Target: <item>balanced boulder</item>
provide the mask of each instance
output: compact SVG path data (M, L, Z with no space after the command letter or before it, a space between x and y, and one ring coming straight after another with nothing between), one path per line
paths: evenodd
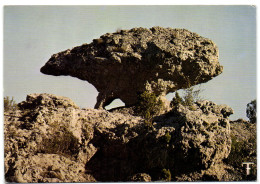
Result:
M155 93L158 97L163 98L166 94L183 88L187 88L197 84L203 83L222 73L223 68L218 61L218 48L211 40L202 37L197 34L184 29L177 29L157 27L153 27L149 29L143 28L134 28L130 30L122 30L115 33L108 33L95 40L91 43L75 47L53 55L45 65L41 68L41 72L45 74L57 76L62 75L67 75L87 81L95 86L98 92L99 92L95 108L103 108L108 105L115 99L119 98L128 106L136 104L140 93L147 91Z

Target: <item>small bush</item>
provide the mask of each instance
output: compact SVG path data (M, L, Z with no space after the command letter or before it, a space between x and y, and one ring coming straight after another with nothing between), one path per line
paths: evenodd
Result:
M226 158L226 163L230 164L231 165L235 168L241 169L242 167L242 162L252 162L256 163L252 166L250 178L252 178L252 180L255 180L256 178L257 172L256 162L256 138L255 136L251 136L248 140L244 140L240 141L234 136L231 136L232 143L231 147L231 151L227 159ZM244 174L244 173L245 172L241 173Z
M139 95L138 99L138 103L135 110L138 115L142 116L145 120L149 121L162 110L163 106L163 104L161 100L158 100L155 94L147 91L146 91Z
M153 126L152 119L154 116L159 114L163 107L163 104L161 100L158 100L155 94L147 91L144 92L138 96L138 102L135 108L135 112L138 116L139 115L145 119L145 124L148 128L152 128Z
M191 87L192 88L185 89L185 93L183 98L184 100L183 101L183 105L187 106L191 106L194 102L193 92L193 88Z
M178 105L179 104L183 104L183 100L180 96L178 92L176 90L175 96L172 100L170 104L172 108L173 107L174 107Z
M200 93L203 91L200 89L195 90L195 88L194 87L190 87L186 89L185 90L183 100L183 105L188 106L194 105L192 104L197 101L202 99L202 96L201 98Z
M195 88L194 87L190 87L184 90L183 98L182 96L181 98L179 94L176 90L175 96L172 100L171 103L171 107L175 107L176 105L181 104L185 106L189 107L190 110L197 110L193 107L192 107L194 103L195 102L202 99L202 96L201 98L200 93L203 91L200 89L195 90Z
M13 111L17 109L17 105L13 98L13 96L10 100L9 96L5 96L7 97L4 97L4 110L5 112L9 111Z
M52 154L60 154L68 157L72 157L78 154L79 150L79 140L68 130L64 127L60 127L61 130L54 133L53 134L51 137L47 137L43 139L42 143L40 146L40 152L42 152Z

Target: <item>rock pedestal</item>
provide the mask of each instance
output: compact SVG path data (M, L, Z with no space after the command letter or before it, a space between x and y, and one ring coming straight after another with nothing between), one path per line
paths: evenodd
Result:
M104 110L78 108L70 99L47 94L29 94L27 100L19 104L20 110L13 112L5 112L5 123L4 129L5 141L5 177L8 182L74 182L111 181L127 181L131 180L146 181L157 181L161 179L162 169L170 170L173 181L211 179L222 181L228 181L228 172L223 165L222 160L228 156L231 148L229 115L233 113L232 109L225 105L217 105L208 101L203 101L195 103L192 108L179 105L166 114L159 116L154 120L152 128L147 126L143 118L125 114L108 112Z

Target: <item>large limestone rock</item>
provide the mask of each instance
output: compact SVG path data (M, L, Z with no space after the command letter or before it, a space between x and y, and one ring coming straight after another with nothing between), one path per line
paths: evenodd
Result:
M117 98L122 100L126 106L130 106L136 103L138 95L146 90L153 92L162 99L167 93L208 81L222 72L223 68L218 61L218 48L211 40L202 37L197 34L184 29L178 29L154 27L150 29L140 28L134 28L130 30L123 30L119 32L102 35L99 39L94 39L92 43L75 47L53 55L45 65L41 69L42 73L56 76L63 75L68 75L87 81L95 86L99 93L95 108L103 108Z
M197 102L192 108L182 106L178 106L168 113L160 116L154 120L152 128L148 127L142 118L125 114L108 112L104 110L88 109L79 109L70 99L47 94L30 94L26 101L19 103L20 110L13 112L6 112L4 116L5 120L4 130L5 138L5 177L8 182L81 182L104 181L128 181L132 180L147 181L156 181L161 179L162 169L170 169L173 181L213 180L228 181L228 168L223 166L222 160L227 157L230 151L230 127L228 116L234 111L225 105L217 105L208 101Z

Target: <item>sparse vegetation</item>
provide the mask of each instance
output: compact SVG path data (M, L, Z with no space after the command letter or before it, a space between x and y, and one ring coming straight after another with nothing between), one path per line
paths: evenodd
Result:
M170 104L172 106L170 107L174 107L179 104L183 104L183 100L180 96L178 92L177 90L175 93L175 98L174 96Z
M200 93L203 91L200 88L196 90L195 91L195 87L194 86L190 87L184 90L183 103L183 105L188 106L194 105L192 104L197 101L202 99L202 96L201 98Z
M17 106L16 101L15 103L13 96L10 100L9 96L5 96L7 97L4 97L4 110L5 112L9 111L13 111L17 109Z
M171 103L171 107L174 107L178 105L179 104L181 104L185 106L189 107L190 110L195 110L197 109L193 106L194 102L195 102L202 99L202 96L201 98L200 93L203 91L200 88L196 90L195 89L194 87L190 87L186 89L185 88L184 93L182 98L176 90L175 96L172 100Z
M138 103L135 110L138 115L142 116L145 120L145 122L149 127L152 126L152 119L155 115L159 114L159 113L163 107L163 104L161 100L158 100L155 94L147 91L146 91L139 95Z
M235 136L231 136L232 143L231 146L231 151L228 158L227 158L226 162L231 165L235 168L241 168L242 166L242 162L255 162L256 156L256 137L252 135L248 140L238 140ZM253 167L251 171L251 176L252 174L253 178L256 178L256 165L253 165Z
M79 148L79 140L73 135L71 131L70 131L65 127L59 127L59 132L58 130L57 132L58 128L54 134L47 138L43 138L42 143L40 146L40 152L48 153L53 154L60 154L68 157L72 157L76 155L77 155Z

